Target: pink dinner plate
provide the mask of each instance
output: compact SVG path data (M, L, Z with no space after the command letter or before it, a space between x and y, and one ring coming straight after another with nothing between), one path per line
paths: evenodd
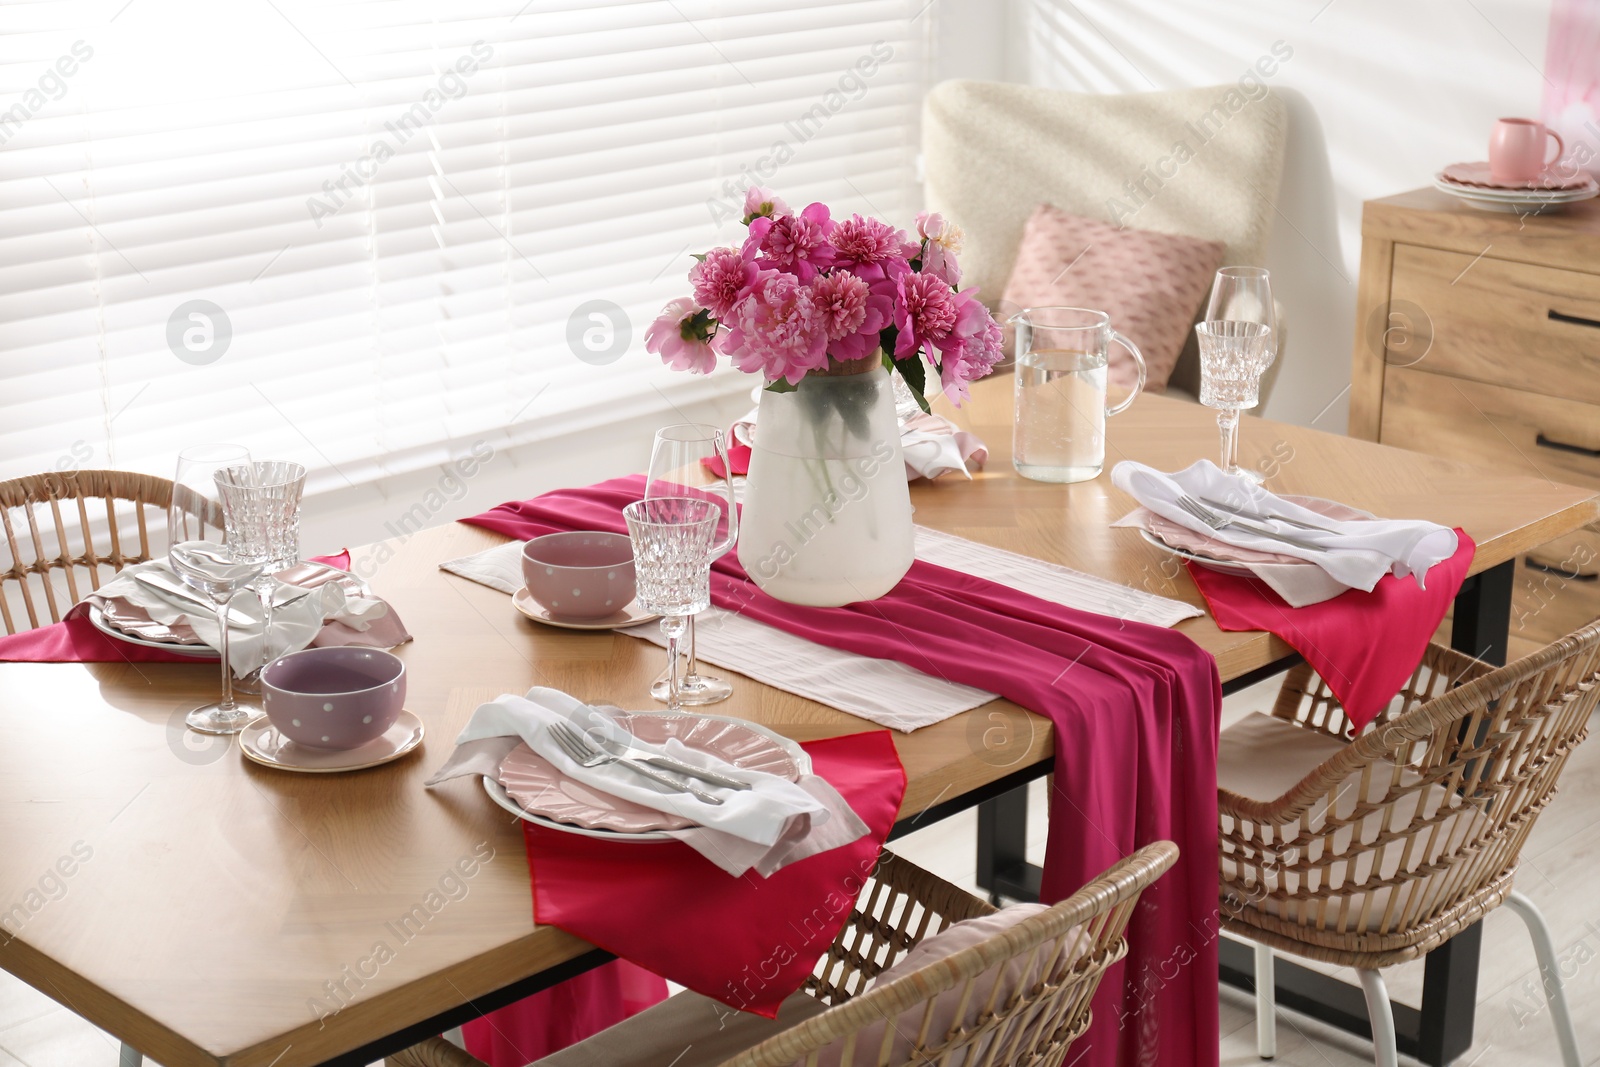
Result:
M1586 172L1580 171L1568 175L1549 168L1533 181L1517 183L1508 183L1497 181L1492 177L1489 163L1485 161L1453 163L1438 173L1445 181L1477 188L1514 190L1518 191L1535 190L1546 191L1576 189L1586 186L1591 180Z
M1212 561L1230 564L1282 564L1312 566L1316 565L1297 557L1236 546L1181 525L1152 512L1147 519L1148 532L1166 547L1192 555L1196 562L1204 564ZM1306 496L1282 495L1282 499L1337 521L1351 521L1375 518L1372 514L1335 501ZM1239 568L1229 567L1230 572Z
M591 831L590 836L624 835L633 840L670 840L663 831L683 829L694 825L689 819L629 802L569 777L523 743L506 756L499 769L498 784L530 821L576 832ZM618 723L642 741L660 745L672 738L689 747L715 755L738 768L780 775L794 781L809 770L809 758L793 743L751 723L733 718L685 713L651 712L621 712L615 716Z

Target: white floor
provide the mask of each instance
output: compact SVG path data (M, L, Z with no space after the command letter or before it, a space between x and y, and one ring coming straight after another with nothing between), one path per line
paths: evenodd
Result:
M1564 772L1562 791L1541 818L1524 853L1518 886L1543 909L1565 967L1568 994L1587 1064L1600 1065L1600 738L1581 745ZM1457 1067L1545 1067L1559 1063L1559 1054L1538 987L1532 948L1518 918L1501 908L1486 919L1475 1045ZM117 1063L119 1045L111 1037L10 976L0 972L0 1067L111 1067ZM1372 1063L1370 1046L1303 1017L1282 1011L1279 1018L1277 1067L1353 1067ZM893 849L959 884L973 887L975 817L968 812L897 841ZM1252 999L1225 987L1221 1002L1222 1067L1256 1064ZM1415 1005L1421 997L1421 964L1386 971L1392 996ZM1224 723L1252 710L1268 709L1275 682L1227 698ZM1030 823L1030 858L1041 861L1044 844L1044 794L1041 782L1033 790Z

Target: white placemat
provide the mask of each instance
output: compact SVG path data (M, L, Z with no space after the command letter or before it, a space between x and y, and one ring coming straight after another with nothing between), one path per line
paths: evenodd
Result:
M715 605L696 617L697 658L890 728L909 732L994 700L993 693L949 681L901 663L828 648ZM1076 609L1167 627L1204 613L1199 608L1055 565L919 526L916 531L916 558L958 570ZM514 541L439 565L442 569L512 595L521 585L521 541ZM666 644L655 622L622 631L659 645ZM930 660L927 671L937 673L938 665Z

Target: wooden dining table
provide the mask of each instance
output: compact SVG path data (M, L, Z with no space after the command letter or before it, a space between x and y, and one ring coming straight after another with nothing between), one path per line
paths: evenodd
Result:
M408 665L408 706L427 726L423 750L384 767L334 775L289 774L245 761L235 743L186 731L184 711L216 693L215 664L0 663L0 966L166 1067L297 1067L362 1064L609 959L574 936L532 922L528 873L519 825L471 779L423 789L475 706L500 694L545 684L593 701L649 709L649 685L663 665L661 648L623 634L549 629L519 615L505 594L439 571L439 563L500 543L498 534L454 523L351 551L353 568L398 610L416 640L396 650ZM1479 548L1456 612L1456 643L1503 656L1510 562L1517 554L1596 520L1600 506L1593 491L1491 471L1301 427L1246 418L1241 459L1268 472L1272 489L1333 497L1386 516L1423 518L1467 529ZM1199 594L1175 558L1111 523L1132 506L1106 476L1070 486L1024 480L1010 467L1011 379L981 382L957 419L989 444L984 471L913 486L918 523L1199 605ZM894 739L909 778L897 834L983 802L990 889L1027 893L1014 822L1016 787L1049 770L1054 740L1047 720L1001 700ZM1169 471L1218 451L1214 412L1185 401L1147 395L1110 423L1107 465L1133 458ZM878 728L863 720L734 674L734 696L713 710L759 722L801 741ZM1212 654L1230 688L1293 662L1293 650L1265 632L1224 633L1205 615L1177 627Z

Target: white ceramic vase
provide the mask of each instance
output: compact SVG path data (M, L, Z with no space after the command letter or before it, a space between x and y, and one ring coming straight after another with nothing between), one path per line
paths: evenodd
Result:
M828 371L809 373L792 392L761 391L743 507L737 558L757 585L777 599L810 606L834 606L878 598L894 587L914 562L912 514L890 376L879 360L871 358L833 365Z

